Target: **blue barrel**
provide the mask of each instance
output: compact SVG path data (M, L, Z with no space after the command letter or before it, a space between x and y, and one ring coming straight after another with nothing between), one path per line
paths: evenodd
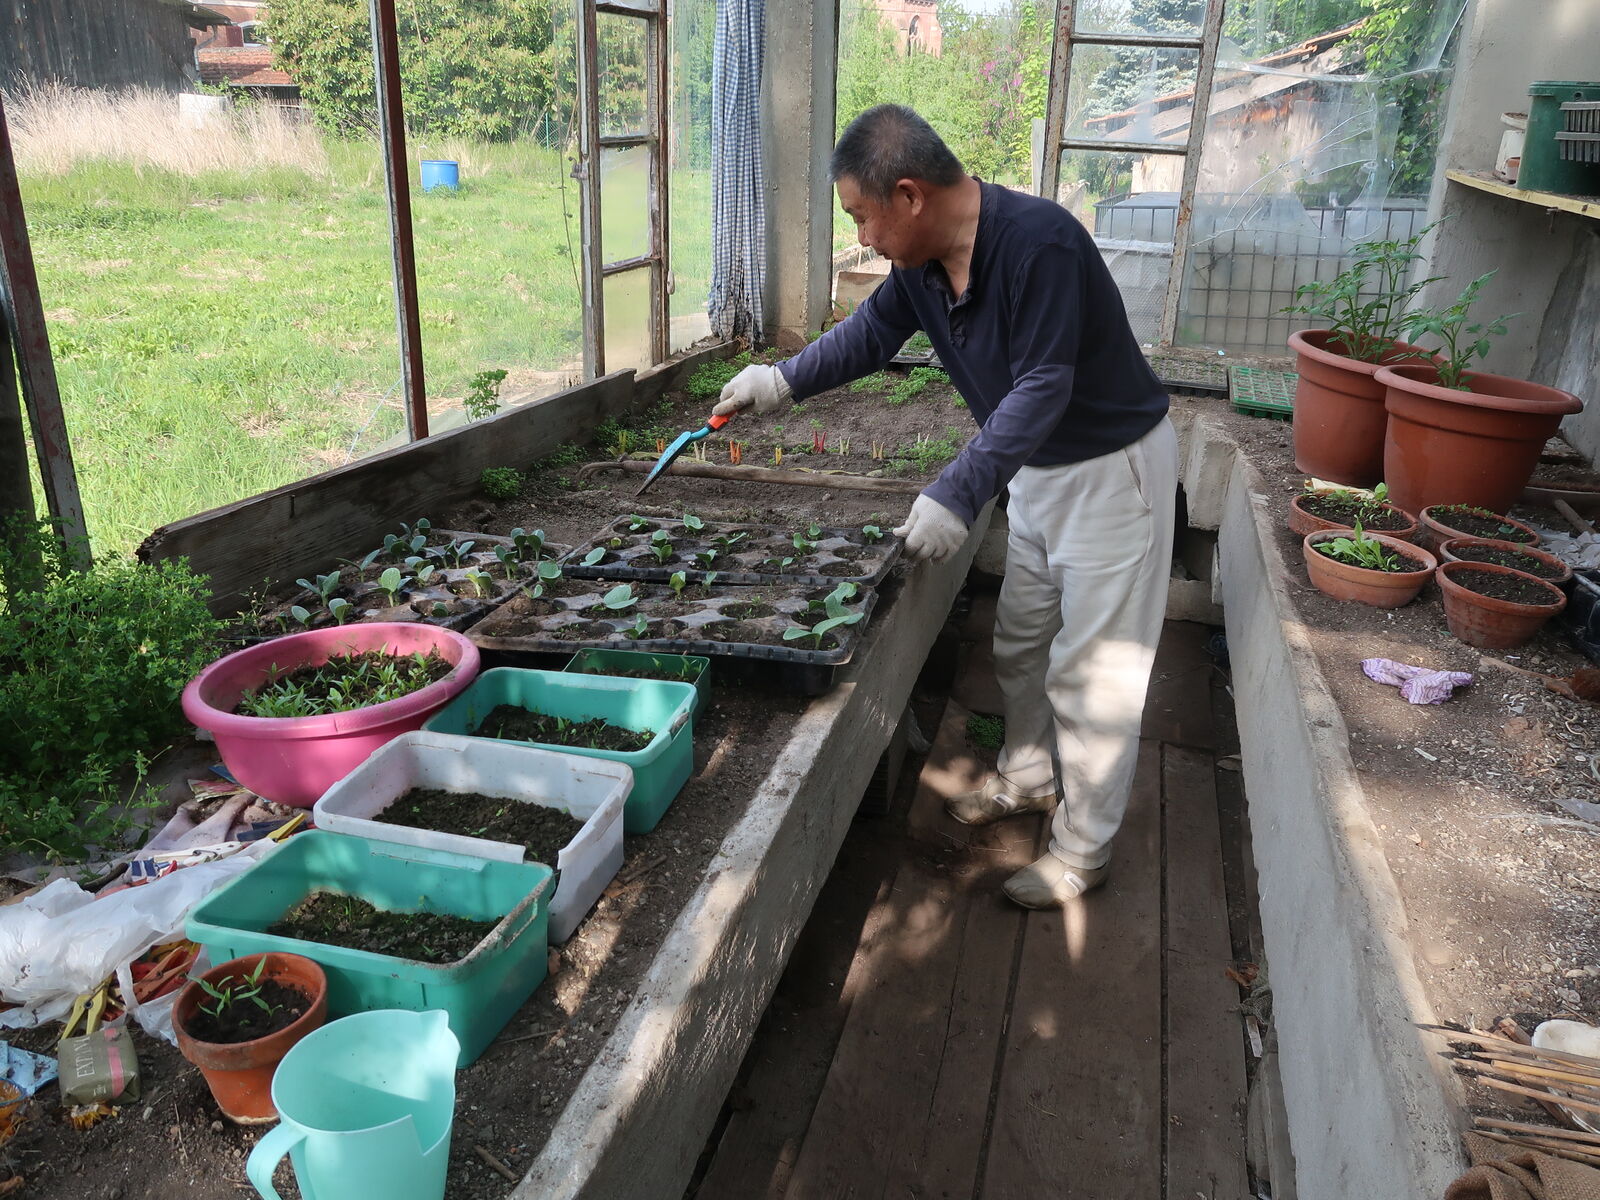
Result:
M421 160L421 186L424 191L433 191L437 186L457 191L459 182L459 171L458 162L454 160Z

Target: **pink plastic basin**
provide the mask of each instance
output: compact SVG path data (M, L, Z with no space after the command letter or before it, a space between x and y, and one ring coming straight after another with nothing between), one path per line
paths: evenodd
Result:
M182 698L183 712L193 724L212 733L225 766L239 782L266 799L298 807L310 807L333 785L396 735L421 728L426 719L464 689L479 674L480 658L475 644L459 633L419 623L373 623L306 631L240 650L212 663L187 685ZM233 713L243 694L262 686L273 672L281 675L302 667L325 664L332 655L386 649L405 654L435 650L454 667L444 678L399 699L347 712L300 718L260 718Z

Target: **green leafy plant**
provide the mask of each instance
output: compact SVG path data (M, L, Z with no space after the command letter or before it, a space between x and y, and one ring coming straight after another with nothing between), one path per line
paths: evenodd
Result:
M414 581L420 587L427 587L437 570L435 565L427 563L419 563L414 569Z
M279 1008L261 997L262 984L261 979L267 961L264 955L252 971L245 975L231 977L218 985L214 985L202 978L196 980L202 990L210 999L210 1003L202 1001L199 1006L201 1010L220 1020L237 1006L249 1001L269 1016Z
M289 609L289 615L303 627L309 628L313 619L313 614L303 606L293 604Z
M475 596L480 599L492 594L494 586L492 578L483 570L474 568L466 573L465 580L473 588Z
M421 689L449 671L449 665L437 652L394 655L379 651L334 656L317 669L281 674L275 666L269 670L268 681L255 691L242 697L237 709L240 714L258 717L298 717L329 714L384 703Z
M748 537L748 531L741 531L732 533L719 535L712 539L713 544L725 553L740 542Z
M636 533L649 524L649 519L636 514L632 514L626 517L629 531Z
M778 556L773 556L765 559L762 565L773 567L777 573L782 573L795 563L796 559L791 556L782 557Z
M673 556L675 549L666 530L658 529L652 536L650 544L648 548L659 564L664 564Z
M603 596L601 602L604 607L615 612L620 612L632 607L637 603L637 599L630 584L625 583L611 589Z
M336 597L328 601L327 610L334 618L337 624L342 625L348 621L356 612L354 605L348 600Z
M708 592L721 573L715 571L710 571L705 576L702 582L702 585Z
M649 621L640 613L632 625L625 628L624 632L636 639L644 638L647 634Z
M691 513L685 512L682 518L682 523L686 529L693 533L697 534L703 531L705 527L705 522L699 517Z
M1340 562L1365 569L1386 572L1395 572L1413 569L1400 556L1366 533L1358 522L1353 529L1354 536L1334 538L1314 543L1315 549L1326 556Z
M1406 285L1402 283L1419 257L1418 246L1435 226L1431 225L1405 240L1375 239L1354 246L1351 265L1332 280L1311 282L1298 288L1295 296L1302 302L1280 311L1313 317L1325 323L1351 358L1368 362L1380 362L1407 328L1406 310L1422 289L1437 280L1435 276Z
M1407 338L1435 337L1444 344L1436 356L1439 385L1453 389L1470 391L1470 384L1463 380L1474 361L1487 355L1492 345L1492 337L1505 335L1507 322L1519 314L1502 315L1491 320L1468 324L1471 309L1483 288L1496 272L1490 271L1469 282L1454 302L1447 306L1424 308L1409 312L1401 319Z
M687 574L681 570L672 574L669 578L669 585L675 597L680 600L687 585Z
M684 385L684 391L695 400L706 401L718 397L723 389L744 365L748 365L747 354L742 365L737 358L724 361L705 362L691 373Z
M911 462L922 472L929 472L942 467L954 459L960 452L963 441L961 430L949 426L943 439L935 439L925 435L919 435L913 444L902 451L902 456Z
M1003 717L981 714L972 714L968 719L966 728L969 740L979 748L994 751L1000 750L1004 746L1005 726Z
M297 585L309 591L317 593L325 605L328 599L332 596L339 586L339 572L335 572L316 576L314 584L303 577L296 580Z
M867 524L862 527L862 534L868 543L875 543L883 538L883 533L881 527L875 524Z
M463 404L469 418L475 421L491 415L500 409L499 394L500 388L507 376L507 371L499 369L478 372L471 377Z
M520 527L511 530L510 535L518 560L538 559L542 555L545 542L545 535L543 529L536 529L530 532Z
M395 567L389 567L380 576L376 583L378 588L384 595L389 606L393 607L399 603L399 597L411 580Z
M1370 525L1374 519L1382 515L1388 496L1387 483L1380 482L1367 492L1349 488L1316 488L1308 479L1301 494L1302 499L1317 497L1339 497L1348 501L1353 512L1353 520L1360 526Z
M432 606L431 611L431 616L437 619L447 617L449 614L448 606L442 601L435 601Z
M842 585L825 599L824 604L827 616L810 627L792 626L785 629L782 636L785 641L796 641L808 638L812 640L813 648L820 649L823 637L837 628L853 625L864 619L865 614L860 611L849 611L841 594L842 587L855 585ZM848 595L854 596L853 589Z
M563 574L562 568L556 563L552 561L546 561L538 564L535 581L531 587L525 586L522 591L532 599L539 599L544 593L547 585L561 578Z
M891 405L901 405L911 402L924 393L931 385L946 381L942 371L929 367L915 367L910 370L905 378L892 386L889 390L888 400Z
M502 545L496 545L493 551L495 557L500 563L506 574L507 578L511 578L517 569L518 557L515 547Z
M792 543L795 550L802 556L812 554L815 550L818 543L809 539L802 532L796 532L792 538Z
M581 565L588 567L594 566L600 563L604 558L607 552L605 547L597 546L590 550L581 560Z
M706 570L710 570L720 555L715 547L694 553L693 557L696 564Z
M453 541L438 551L442 560L452 567L458 569L462 566L475 544L474 539L459 542Z
M387 551L386 547L381 547L370 552L359 560L340 559L339 561L359 572L363 573L377 562L379 558L383 557ZM386 535L392 539L395 535Z
M512 467L493 467L484 469L480 476L480 487L487 499L498 503L513 500L521 493L524 483L521 473Z

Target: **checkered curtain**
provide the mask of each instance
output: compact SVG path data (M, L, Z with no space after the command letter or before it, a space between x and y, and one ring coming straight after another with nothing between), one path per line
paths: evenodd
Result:
M766 256L764 190L760 126L760 93L764 51L764 0L718 0L713 60L712 167L712 278L708 312L712 332L721 337L759 339L763 321L762 302Z

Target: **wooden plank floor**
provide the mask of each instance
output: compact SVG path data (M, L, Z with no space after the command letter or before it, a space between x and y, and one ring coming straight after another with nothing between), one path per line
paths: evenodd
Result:
M689 1194L697 1200L1153 1200L1231 1200L1248 1196L1244 1152L1245 1051L1236 989L1224 973L1245 933L1229 926L1229 900L1240 895L1238 847L1225 856L1216 777L1217 742L1232 725L1201 626L1170 623L1153 675L1132 801L1107 886L1063 911L1030 914L1007 903L998 890L1005 876L1041 853L1049 833L1042 818L1028 816L974 831L944 815L944 798L974 785L986 769L965 739L966 710L950 702L913 788L887 818L857 821L781 984ZM964 699L993 691L968 677L955 690ZM965 658L980 673L991 662L978 643Z

